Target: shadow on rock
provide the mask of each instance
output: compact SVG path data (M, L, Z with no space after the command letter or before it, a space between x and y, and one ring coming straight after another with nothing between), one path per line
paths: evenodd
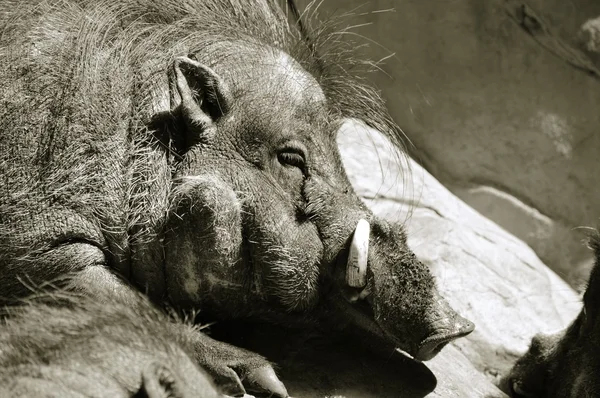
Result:
M245 348L261 353L276 364L282 380L286 385L291 396L298 398L333 396L371 398L387 396L416 398L428 395L436 388L437 379L427 366L397 352L383 352L373 353L373 348L344 336L333 338L301 330L296 330L255 323L239 323L220 323L212 327L211 334L218 339L225 339Z

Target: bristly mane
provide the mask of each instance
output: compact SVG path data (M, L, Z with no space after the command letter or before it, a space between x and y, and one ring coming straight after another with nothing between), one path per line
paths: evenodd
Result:
M169 170L154 170L153 151L138 143L147 135L147 123L156 112L169 111L167 71L174 57L201 51L227 41L241 41L280 49L295 58L321 85L331 112L340 117L357 118L384 134L398 147L402 146L402 132L391 119L379 94L365 83L361 73L369 63L354 59L353 44L335 32L335 24L318 23L314 3L302 14L304 35L291 23L275 0L30 0L0 0L0 130L2 134L0 149L1 184L0 193L0 215L10 217L0 223L0 246L3 235L14 237L25 232L10 230L15 218L28 219L31 213L41 214L40 203L62 206L98 223L116 251L127 245L132 229L142 236L158 230L169 200L167 195L157 194L162 186L169 184ZM23 236L21 240L25 250L31 237Z
M302 25L310 39L308 45L298 30L291 26L276 1L262 0L133 0L128 1L60 0L19 2L10 0L0 2L4 9L16 8L21 11L0 13L0 20L5 27L2 41L6 42L11 37L28 45L30 58L43 57L50 63L45 67L55 79L61 79L66 91L81 79L91 80L104 78L100 66L103 58L113 58L113 62L132 73L123 88L133 95L134 110L141 111L140 103L149 99L155 90L154 82L143 79L154 73L164 73L169 61L175 56L199 50L216 42L231 40L244 40L254 43L262 43L283 50L299 61L322 85L328 99L344 116L357 117L389 136L398 144L399 129L390 119L378 94L366 85L355 72L368 63L354 58L353 43L341 40L335 29L335 25L318 21L314 5L307 6L314 12L301 15L307 21Z

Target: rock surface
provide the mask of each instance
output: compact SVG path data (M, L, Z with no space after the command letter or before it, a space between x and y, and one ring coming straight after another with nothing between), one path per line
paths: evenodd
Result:
M530 245L541 259L575 287L586 278L591 264L589 252L581 243L586 231L573 229L582 226L596 226L600 213L600 185L597 181L597 172L600 168L600 111L600 57L589 50L595 47L598 24L592 20L600 15L600 3L596 0L526 0L460 0L431 3L418 0L397 1L393 0L327 0L317 9L322 18L349 12L357 14L346 22L356 26L352 31L381 45L370 44L367 55L375 60L396 54L380 65L387 74L377 73L372 76L383 92L393 117L403 128L414 145L411 152L420 163L455 194L476 209ZM581 42L580 31L587 35L587 41ZM395 10L374 13L373 10Z

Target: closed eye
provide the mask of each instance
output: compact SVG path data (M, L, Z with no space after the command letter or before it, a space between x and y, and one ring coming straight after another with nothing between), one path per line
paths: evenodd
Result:
M305 159L303 154L293 151L288 150L284 150L279 152L277 156L279 163L285 166L289 166L296 167L302 170L306 169L305 168Z
M277 158L279 163L284 166L289 166L299 168L304 174L306 171L306 149L303 144L297 141L288 141L279 147L279 149L277 152Z

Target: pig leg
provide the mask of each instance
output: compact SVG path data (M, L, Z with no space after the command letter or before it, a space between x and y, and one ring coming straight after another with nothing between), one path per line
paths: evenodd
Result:
M116 274L114 270L109 266L104 252L97 245L81 240L55 246L50 248L40 249L41 244L32 244L32 253L9 263L6 268L0 270L0 284L3 288L1 300L11 301L28 296L32 293L48 291L65 290L90 296L102 302L111 303L117 298L121 302L135 303L139 302L134 289L130 284Z
M223 392L232 396L242 396L247 392L261 394L268 394L274 397L287 397L287 391L283 384L277 377L270 363L260 355L213 339L188 325L174 322L171 327L179 329L177 333L189 341L194 350L189 354L213 379L215 383ZM110 304L115 295L132 304L138 302L135 291L106 267L102 266L90 266L74 275L70 280L69 288L73 290L86 290L87 293L91 293L100 300Z
M33 292L50 288L64 288L65 283L75 290L80 291L91 289L96 291L102 289L108 284L113 291L113 281L100 285L98 281L82 282L81 286L76 286L70 282L70 277L80 274L95 274L97 269L105 269L105 256L101 249L93 244L82 241L57 245L56 247L40 249L41 244L29 244L31 253L21 256L7 264L2 269L0 277L0 286L3 286L2 300L10 300L27 296ZM118 279L114 274L110 277L115 281Z
M174 331L188 341L193 349L192 358L212 376L216 384L225 392L233 396L243 396L244 392L268 393L275 397L287 397L286 389L276 376L269 362L258 354L214 340L186 324L173 322L172 327L180 330ZM37 258L37 264L43 269L51 269L55 271L59 268L64 272L61 276L66 283L63 287L69 291L83 293L109 305L118 297L119 302L139 303L138 293L129 284L114 273L105 263L104 255L100 249L93 245L82 243L74 243L58 247ZM56 284L64 285L58 279Z

